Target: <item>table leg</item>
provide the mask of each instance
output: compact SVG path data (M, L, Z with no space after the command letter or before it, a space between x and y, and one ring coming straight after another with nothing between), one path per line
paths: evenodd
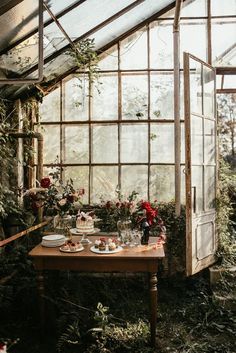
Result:
M151 316L150 320L151 338L151 344L154 348L155 347L156 341L156 332L157 312L157 274L155 273L150 273L150 306Z
M39 303L40 317L40 321L41 331L43 331L45 322L45 308L44 291L44 278L43 271L38 271L37 274L38 285L39 299Z

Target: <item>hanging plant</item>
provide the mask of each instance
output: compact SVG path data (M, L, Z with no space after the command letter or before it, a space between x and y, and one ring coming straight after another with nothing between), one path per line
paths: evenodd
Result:
M99 57L95 49L95 46L94 39L87 38L87 39L82 40L77 44L72 47L67 53L68 55L74 59L79 72L82 73L87 74L91 83L97 82L98 84L99 74L99 69L98 67Z

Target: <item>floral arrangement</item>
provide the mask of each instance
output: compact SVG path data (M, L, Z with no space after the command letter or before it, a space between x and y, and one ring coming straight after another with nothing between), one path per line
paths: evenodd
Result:
M26 206L29 210L30 207L33 211L37 211L38 209L43 207L44 213L45 214L64 216L74 209L75 203L77 202L81 203L80 199L84 193L84 189L76 190L73 185L73 179L66 180L65 185L60 178L60 171L56 170L55 172L49 173L49 177L44 177L40 182L40 187L32 188L28 190L24 193L24 198Z
M155 200L152 204L148 201L145 201L141 200L138 205L138 214L137 223L141 225L139 226L142 228L145 222L147 227L148 226L152 234L154 235L159 234L157 235L161 236L164 240L166 236L166 228L162 219L159 215L158 212L158 207L157 200Z

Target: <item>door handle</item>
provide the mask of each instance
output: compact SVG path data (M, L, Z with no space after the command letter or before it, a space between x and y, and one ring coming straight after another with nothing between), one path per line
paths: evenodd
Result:
M193 192L193 212L196 213L196 186L192 186Z

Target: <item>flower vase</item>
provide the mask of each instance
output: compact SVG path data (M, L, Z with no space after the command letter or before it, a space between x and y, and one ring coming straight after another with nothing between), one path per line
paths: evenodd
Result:
M123 245L128 245L131 241L131 235L132 221L128 218L129 219L125 218L127 219L121 219L117 221L117 225L118 235Z
M69 215L63 215L63 216L58 214L58 215L55 216L53 221L54 231L59 234L67 234L69 229L72 227L72 217Z

